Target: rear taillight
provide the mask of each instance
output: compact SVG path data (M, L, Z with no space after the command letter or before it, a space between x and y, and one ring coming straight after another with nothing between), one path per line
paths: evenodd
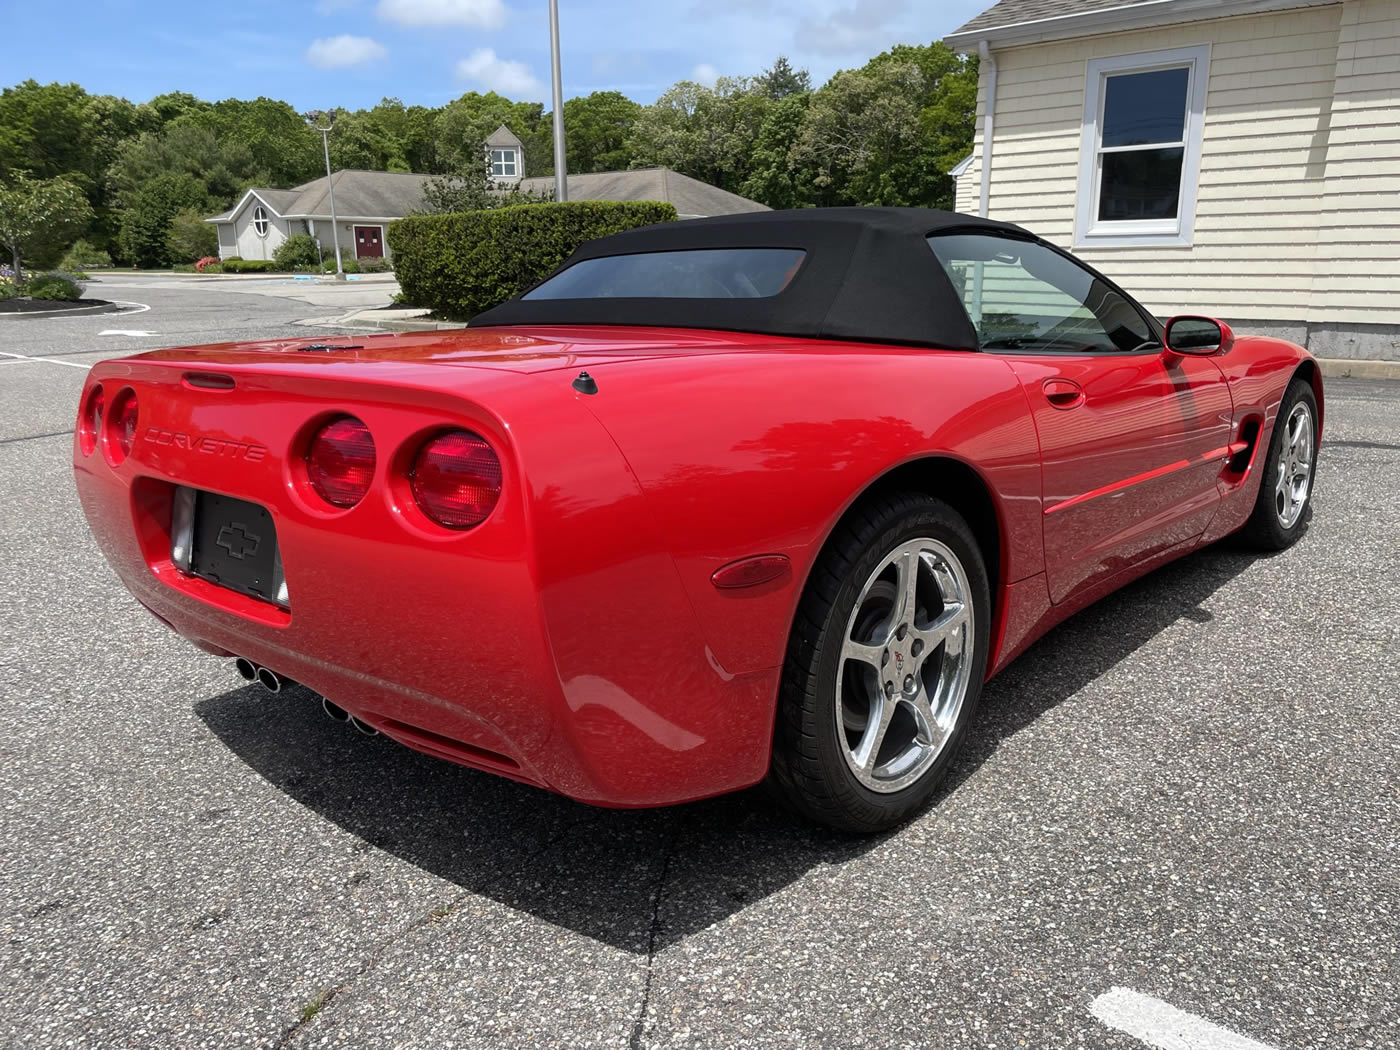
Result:
M355 417L341 417L324 426L312 438L305 456L308 479L315 492L326 502L339 508L348 508L357 504L369 490L374 474L376 457L374 441L366 425Z
M446 528L463 529L478 525L488 517L499 501L502 485L502 471L499 459L484 439L469 431L451 431L432 438L420 449L413 462L409 477L412 494L419 507L430 520Z
M128 389L118 394L113 401L105 422L103 447L108 462L114 466L123 462L129 454L136 434L137 422L137 402L134 392Z
M95 450L100 433L105 402L102 386L97 384L91 391L79 414L78 430L80 447L84 455L90 455Z

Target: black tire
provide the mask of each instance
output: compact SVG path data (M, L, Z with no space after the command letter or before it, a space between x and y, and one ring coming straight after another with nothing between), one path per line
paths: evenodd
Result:
M790 805L807 818L846 831L871 834L899 825L923 807L941 782L961 744L975 708L985 676L991 616L988 577L980 547L964 519L949 504L917 493L896 493L856 508L839 526L814 568L800 603L790 640L781 684L770 785ZM960 709L940 753L913 783L894 792L875 791L860 782L850 768L836 714L838 675L845 673L841 653L848 627L867 581L888 555L905 542L922 538L936 539L955 555L965 573L973 611L971 667Z
M1251 516L1237 535L1245 546L1264 551L1281 551L1296 542L1305 531L1311 514L1311 501L1315 485L1318 447L1317 404L1312 385L1302 378L1294 378L1287 389L1281 403L1265 455L1257 460L1255 468L1260 478L1259 489ZM1302 510L1290 524L1286 526L1280 515L1277 482L1280 461L1286 440L1287 422L1301 403L1309 412L1312 437L1311 468Z

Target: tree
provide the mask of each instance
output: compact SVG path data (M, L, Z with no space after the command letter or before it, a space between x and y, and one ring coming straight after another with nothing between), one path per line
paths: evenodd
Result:
M551 202L553 198L553 192L522 191L517 184L506 187L492 178L489 161L483 152L477 164L457 174L440 176L428 180L424 187L424 213L456 213L484 210L512 205Z
M809 93L811 89L811 78L807 70L795 70L786 57L780 55L775 61L772 67L758 76L755 81L755 88L776 102L794 95Z
M819 196L814 184L815 174L811 169L796 166L792 161L793 150L800 138L812 97L808 92L789 95L772 103L750 152L750 173L736 192L774 208L797 208L811 203Z
M691 81L680 81L644 110L635 123L626 148L632 153L632 167L665 166L735 193L749 175L751 164L750 151L773 101L749 78L721 77L713 89Z
M0 241L9 251L17 278L26 257L41 267L57 260L65 249L83 233L93 218L93 211L82 190L75 182L65 177L43 180L33 179L19 171L11 174L7 184L0 184Z
M543 107L537 103L514 102L494 92L483 94L469 91L440 110L434 126L435 158L434 174L459 173L467 169L474 169L484 153L486 139L503 124L522 140L525 148L525 175L532 176L551 169L549 129L543 125Z
M167 228L166 239L167 254L172 262L191 263L218 253L218 238L216 228L206 221L203 211L191 209L182 209L173 216Z
M171 258L167 235L173 218L183 210L200 211L208 206L204 188L196 178L186 173L169 173L153 177L132 195L125 209L119 234L119 242L124 258L141 267L158 268L170 265Z
M605 91L566 100L563 108L566 136L568 172L583 173L626 169L631 158L626 148L626 140L643 107L619 92Z

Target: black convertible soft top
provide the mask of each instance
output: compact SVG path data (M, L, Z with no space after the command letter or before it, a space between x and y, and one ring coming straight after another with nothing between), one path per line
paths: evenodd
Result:
M470 325L617 325L719 329L767 334L977 350L977 335L952 284L925 240L931 234L951 232L992 232L1025 240L1040 240L1021 227L977 217L932 209L852 207L750 213L647 226L585 243L551 277L587 259L643 253L704 249L781 248L803 250L807 256L791 282L774 296L751 298L515 298L473 317Z

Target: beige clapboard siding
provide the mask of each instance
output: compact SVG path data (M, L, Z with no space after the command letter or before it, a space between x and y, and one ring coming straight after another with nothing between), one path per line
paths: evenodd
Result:
M1024 224L1056 243L1071 246L1078 191L1080 141L1087 59L1210 43L1211 51L1193 246L1083 249L1078 253L1138 295L1160 315L1190 309L1284 320L1307 320L1313 310L1319 241L1314 234L1333 173L1328 119L1336 82L1343 3L1269 14L1236 17L1010 49L998 53L998 99L990 203L991 216ZM976 206L981 144L960 185L959 202ZM1372 205L1369 188L1345 203L1338 180L1335 212ZM1372 122L1385 106L1367 81ZM1365 131L1355 136L1360 151Z
M1320 208L1316 266L1311 302L1313 315L1327 320L1400 324L1400 169L1400 3L1395 0L1347 0L1339 27L1337 73L1323 197Z

